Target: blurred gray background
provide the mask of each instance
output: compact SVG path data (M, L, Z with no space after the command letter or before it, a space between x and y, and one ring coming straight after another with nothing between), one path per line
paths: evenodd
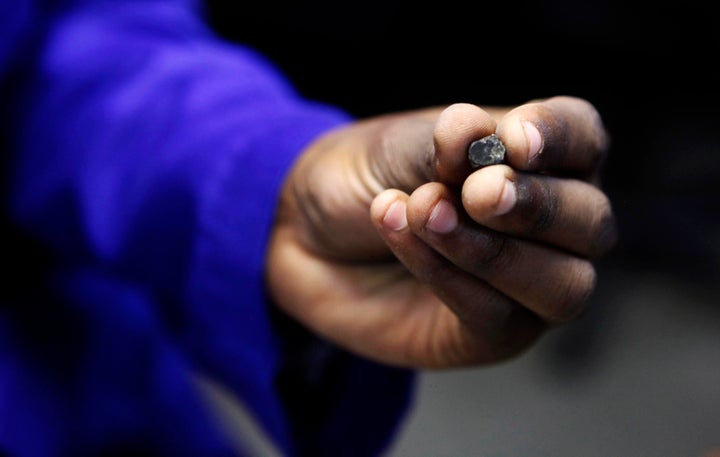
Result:
M578 322L550 333L528 352L505 364L447 372L428 372L421 375L416 405L388 457L512 456L551 457L701 457L713 449L720 450L720 289L718 283L702 282L659 273L614 268L601 272L600 285L587 313Z

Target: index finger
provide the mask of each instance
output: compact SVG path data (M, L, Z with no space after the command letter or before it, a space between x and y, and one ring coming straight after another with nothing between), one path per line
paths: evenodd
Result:
M516 169L543 172L564 176L573 176L588 179L596 178L609 147L609 136L595 107L584 99L568 96L558 96L525 104L510 111L498 122L497 135L507 148L506 162Z

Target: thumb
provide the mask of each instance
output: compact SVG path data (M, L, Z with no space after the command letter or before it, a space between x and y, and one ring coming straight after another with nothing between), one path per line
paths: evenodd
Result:
M451 187L460 187L472 170L467 154L469 145L476 140L494 133L496 128L496 122L490 114L478 106L466 103L457 103L449 106L440 113L436 122L433 135L435 154L432 172L432 180L438 181Z
M475 105L464 103L456 103L443 108L436 108L377 118L373 119L376 140L369 149L371 164L379 189L395 188L410 193L419 186L430 181L437 181L452 187L459 187L472 171L467 155L467 149L473 141L495 132L496 122L488 112Z

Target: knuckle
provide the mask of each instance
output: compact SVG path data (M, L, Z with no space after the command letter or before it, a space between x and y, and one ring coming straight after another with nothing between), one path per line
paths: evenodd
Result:
M559 209L559 197L544 180L525 178L517 182L518 201L518 205L520 212L521 221L526 228L527 226L530 234L539 234L545 232L552 227L555 222Z
M589 243L589 258L598 258L606 253L616 245L618 236L616 222L611 203L607 197L605 196L595 205L594 216Z
M512 257L513 248L507 237L488 233L477 234L471 244L478 247L471 250L465 251L465 265L469 270L477 272L483 272L502 271L500 265L509 261L507 257Z
M592 265L588 262L584 262L573 270L573 274L569 280L563 284L563 290L558 294L559 298L555 302L548 317L549 320L555 322L567 322L571 321L579 316L585 308L590 297L595 290L596 282L596 272Z

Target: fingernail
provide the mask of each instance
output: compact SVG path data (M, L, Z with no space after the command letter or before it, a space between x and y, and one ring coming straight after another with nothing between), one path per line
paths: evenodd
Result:
M446 199L441 199L434 207L429 217L426 227L430 230L437 233L444 234L453 231L458 224L458 218L457 213L452 205Z
M503 188L498 204L495 211L495 216L499 216L507 213L512 210L516 203L517 199L517 193L515 184L506 178Z
M523 121L522 125L528 146L528 162L532 162L535 157L540 153L542 145L542 139L537 127L533 124L527 121Z
M407 226L406 209L406 205L404 201L397 200L389 207L383 219L383 224L388 228L394 231L401 231Z

